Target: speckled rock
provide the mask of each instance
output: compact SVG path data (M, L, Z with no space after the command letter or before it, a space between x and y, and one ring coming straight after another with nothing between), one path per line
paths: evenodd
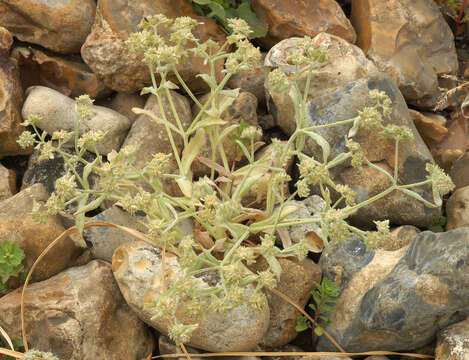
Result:
M147 98L146 96L142 96L136 93L131 94L123 93L117 93L114 95L95 102L96 105L107 107L123 115L128 118L131 122L133 124L139 115L132 111L133 108L144 108Z
M81 56L94 72L101 78L108 87L120 92L134 92L151 83L148 67L141 62L141 58L129 53L124 43L130 33L138 31L137 26L144 16L161 13L170 18L181 16L190 16L205 24L199 25L194 33L198 38L204 41L210 38L215 41L224 41L225 37L223 32L213 20L196 16L195 12L191 4L185 0L165 0L156 2L151 0L137 0L129 7L127 0L98 0L96 16L91 32L81 50ZM190 58L186 65L180 67L179 71L182 77L193 91L199 91L206 88L206 84L199 78L194 77L198 74L208 71L208 65L203 66L203 60L196 58ZM217 64L217 72L220 76L223 68L223 62Z
M446 204L446 208L447 220L446 229L447 231L453 229L461 227L465 227L469 226L469 185L458 189L451 195Z
M435 360L464 360L469 359L469 317L463 321L452 325L439 332L435 354Z
M380 248L387 251L393 251L398 250L410 244L417 235L421 232L419 228L411 225L404 225L394 228L391 232L389 238L385 240Z
M469 186L469 151L466 151L459 159L455 161L450 171L450 175L457 189L467 186Z
M32 148L27 149L23 149L15 142L23 130L23 127L19 124L22 122L21 113L21 109L23 102L23 94L17 65L8 57L7 52L0 52L0 158L7 156L11 156L31 153Z
M311 260L307 258L300 262L296 260L284 258L279 258L279 262L282 268L281 276L275 289L286 295L303 309L311 296L311 291L316 288L315 282L320 282L322 272L320 267ZM273 293L267 291L266 293L269 304L270 312L270 324L268 329L259 345L265 348L273 348L285 345L294 339L298 334L295 329L297 319L300 314L298 310L281 298ZM255 271L264 271L268 266L266 261L262 258L251 268Z
M324 252L319 263L326 277L341 282L341 292L331 318L331 323L326 329L348 352L379 350L401 351L415 349L431 342L439 329L462 320L469 315L469 228L460 228L445 233L421 232L409 246L396 251L367 251L365 246L361 241L353 239L333 246ZM324 337L320 337L318 351L333 350L334 346Z
M67 97L55 90L41 86L34 86L27 89L25 102L22 109L23 118L27 118L30 115L39 115L43 119L37 122L37 127L51 134L55 131L62 130L73 131L75 127L76 115L74 100ZM110 109L93 105L91 109L95 114L85 123L83 123L80 129L80 135L91 130L103 130L106 134L102 142L95 147L99 153L105 155L114 150L118 151L124 139L131 124L127 118L120 114Z
M103 83L97 77L81 59L78 55L71 55L65 56L56 54L43 50L32 47L16 47L12 52L12 57L16 59L18 63L22 85L24 89L34 85L39 85L51 88L60 92L64 95L74 98L83 94L87 94L93 99L109 95L111 91L105 87Z
M308 1L297 1L291 2L280 0L252 0L252 7L257 16L268 25L268 32L267 37L256 39L261 45L268 49L280 41L293 36L308 36L313 37L321 32L326 32L334 35L339 36L352 43L356 42L356 33L339 4L333 0L320 0L312 2Z
M30 285L25 294L25 323L29 344L32 348L55 353L60 359L77 360L127 360L144 359L152 352L154 341L153 336L147 327L134 313L124 300L112 275L111 266L103 261L93 261L86 265L69 269L48 280ZM20 304L21 288L0 299L0 326L14 338L21 338Z
M433 161L432 157L411 119L405 102L397 86L389 77L377 73L373 65L369 65L359 49L327 34L321 34L313 39L317 41L322 38L328 41L333 51L331 58L335 59L335 52L355 54L348 60L332 60L331 64L313 73L313 82L319 84L311 89L307 107L307 125L326 124L357 117L357 111L373 104L368 95L370 90L377 89L385 92L392 100L392 111L388 123L408 126L416 138L410 142L401 143L399 147L399 176L401 183L408 184L423 181L427 174L425 168L427 162ZM359 225L372 225L371 221L388 219L395 224L410 224L421 227L431 225L438 217L441 210L427 208L419 201L401 193L393 192L384 198L360 209L350 219ZM353 169L348 162L331 170L332 178L337 182L349 185L357 194L356 201L360 202L381 192L391 185L389 179L379 171L365 165L362 170ZM392 173L394 165L394 142L381 137L376 130L369 130L361 128L353 139L358 142L369 161ZM270 110L279 125L290 136L296 128L292 101L287 93L277 94L271 93L267 84L267 91L270 98L268 102ZM345 137L351 126L345 125L317 131L331 144L330 159L345 151ZM290 43L282 46L272 48L266 58L287 72L292 70L284 61L289 49L294 46L294 39L289 39ZM303 153L320 158L322 153L321 149L313 140L308 138ZM424 187L417 190L424 198L432 200L431 187ZM326 84L324 89L318 89L321 84ZM359 64L368 65L366 68Z
M444 19L437 5L432 0L379 0L375 1L367 0L352 1L352 14L351 19L358 36L357 43L369 57L375 62L379 69L392 77L397 84L407 102L417 106L431 108L435 105L440 94L438 77L443 74L457 73L458 65L452 31Z
M0 200L6 199L12 196L16 193L17 188L16 183L16 173L12 170L8 169L0 164Z
M163 321L151 320L152 314L151 308L146 305L151 303L161 292L161 257L159 249L142 242L131 242L120 246L113 255L113 272L122 293L127 302L142 320L162 333L167 334L167 324ZM203 319L193 319L180 318L181 323L188 321L198 323L199 327L193 332L189 345L212 352L247 351L251 350L261 341L269 323L269 308L266 301L260 310L255 310L247 305L238 306L224 313L206 312ZM166 269L176 275L180 269L176 257L169 254L166 258ZM200 286L206 287L208 285L199 277Z
M46 224L36 224L31 215L34 200L40 204L44 204L47 200L49 196L44 187L40 184L36 184L7 199L0 202L0 242L7 240L15 242L22 248L25 253L24 265L26 270L29 270L34 262L46 247L65 230L59 216L50 216L47 220ZM62 270L68 267L71 263L79 254L80 248L70 238L66 238L53 247L37 266L33 274L33 279L38 281L46 279L56 274Z
M7 55L9 55L8 54L13 43L13 37L11 33L5 28L1 26L0 27L0 54Z
M432 144L440 142L443 140L448 131L446 127L446 118L441 115L436 114L432 113L423 113L410 109L409 108L409 112L414 123L422 138L430 149Z
M96 5L94 0L56 0L52 1L30 0L7 0L0 3L0 24L6 28L19 40L40 45L53 51L65 54L74 53L79 53L81 46L90 32L95 14Z

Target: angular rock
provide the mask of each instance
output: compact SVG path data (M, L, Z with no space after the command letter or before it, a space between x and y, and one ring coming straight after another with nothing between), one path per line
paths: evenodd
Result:
M432 0L421 0L417 1L409 0L380 0L376 1L366 0L352 1L352 13L351 20L358 35L357 44L376 64L380 70L387 73L397 84L407 102L414 105L426 108L434 107L440 94L439 85L439 75L455 73L459 70L452 31L444 19L437 5Z
M456 228L469 226L469 186L465 186L456 190L449 198L446 204L446 209L447 219L446 230L448 231Z
M127 302L142 320L162 333L167 334L167 325L165 321L151 320L152 314L151 307L145 306L152 303L155 298L161 294L161 255L159 249L142 242L132 242L121 245L115 252L113 256L113 272L122 293ZM269 309L266 301L260 310L255 310L247 305L238 306L223 313L206 312L203 319L189 319L183 316L179 319L182 323L195 322L200 325L192 334L191 339L188 345L205 350L215 352L242 351L248 351L252 349L261 341L269 323ZM176 274L180 271L179 265L175 256L167 254L165 266L166 270ZM205 280L199 277L200 286L206 286Z
M267 37L256 39L262 46L268 49L280 41L295 36L308 36L313 37L321 32L326 32L341 37L351 43L355 43L356 39L356 33L339 4L333 0L320 0L312 2L304 1L291 2L279 0L252 0L252 7L257 16L268 25L268 32Z
M16 173L0 164L0 200L6 199L12 196L16 193L17 188L16 183Z
M279 262L282 268L282 273L275 289L286 295L303 309L311 296L311 292L316 288L315 282L320 283L322 271L319 266L311 260L307 258L300 262L296 260L284 258L279 258ZM267 291L266 293L269 304L270 312L270 324L268 329L259 345L265 348L273 348L285 345L294 339L298 334L295 329L298 316L301 314L298 310L281 298L273 293ZM268 268L266 261L262 258L251 268L255 271L262 271Z
M391 231L390 238L386 239L380 248L387 251L393 251L398 250L410 244L413 240L421 231L417 227L410 225L404 225L396 228Z
M450 175L457 189L467 186L469 186L469 151L466 151L461 157L454 162L452 167L450 171Z
M32 148L26 149L22 149L16 141L18 137L22 132L24 128L19 124L22 122L21 113L21 108L23 104L23 94L17 66L5 53L0 52L0 158L7 156L12 156L31 153Z
M96 105L103 106L111 109L117 112L126 117L130 120L133 125L138 116L131 110L134 108L144 108L147 98L147 97L136 94L118 93L113 96L106 98L96 102Z
M26 89L31 86L38 85L44 86L58 91L64 95L74 98L87 93L92 99L103 97L110 94L111 90L105 87L103 83L97 77L81 59L78 55L69 55L67 56L59 55L32 47L16 47L12 52L12 57L16 59L20 70L20 74L23 88Z
M48 280L30 285L25 292L25 324L29 344L32 348L55 353L60 359L81 360L103 359L110 360L127 360L144 359L152 352L154 341L153 336L146 326L125 302L113 277L110 264L100 261L93 261L84 266L71 268ZM0 326L14 338L21 338L20 304L21 288L0 299Z
M76 117L75 102L57 91L43 86L32 86L27 91L27 96L22 111L23 118L27 118L30 115L38 115L43 118L35 125L50 134L56 131L62 130L73 131L75 128ZM94 113L90 120L80 126L80 135L88 131L92 131L103 130L106 134L102 142L95 147L101 155L106 155L113 150L118 151L123 141L130 126L130 121L122 115L110 109L98 106L92 106L91 109Z
M438 335L437 345L435 353L435 360L462 360L469 359L469 317L463 321L452 325L442 330Z
M10 49L13 43L13 37L11 33L5 28L1 26L0 27L0 54L4 55L8 55Z
M409 246L396 251L367 251L365 246L361 241L354 239L332 246L323 253L319 263L326 277L332 280L341 281L341 292L331 318L331 323L326 329L336 341L349 352L379 350L401 351L415 349L431 342L439 329L462 320L469 315L469 228L460 228L445 233L421 232ZM325 337L320 337L318 347L319 351L335 349Z
M36 224L31 215L34 200L40 204L44 204L47 200L49 196L45 188L41 184L36 184L7 199L0 202L0 242L7 240L17 243L24 252L25 256L23 263L26 270L30 269L34 262L46 247L65 230L58 216L50 216L47 220L46 224ZM33 280L40 281L51 277L69 266L74 259L79 255L80 249L69 237L56 244L38 264L33 274Z
M440 142L443 140L448 131L446 127L446 118L440 115L431 113L421 113L415 110L409 109L409 112L414 123L416 127L426 144L430 149L432 144Z
M104 82L108 87L120 92L134 92L152 83L147 65L141 63L141 58L129 53L125 41L131 33L138 31L137 26L143 17L161 13L170 18L175 18L179 16L190 16L205 24L199 25L194 32L195 36L203 41L210 39L223 42L225 38L223 33L213 20L196 16L195 12L191 4L184 0L166 0L160 1L140 0L134 1L133 6L128 6L127 0L98 0L96 16L91 32L81 50L82 57L88 65ZM199 78L195 78L197 74L208 71L208 65L204 66L201 58L190 58L187 63L179 68L179 72L193 92L206 88L206 84ZM220 62L217 66L217 74L221 74L224 63Z
M0 24L6 28L19 40L40 45L51 50L64 54L79 53L81 46L90 32L95 14L96 5L94 0L56 0L52 1L28 0L9 0L0 2Z

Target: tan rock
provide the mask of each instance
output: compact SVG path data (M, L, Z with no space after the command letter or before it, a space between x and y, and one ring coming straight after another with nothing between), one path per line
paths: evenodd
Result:
M410 244L415 237L421 232L417 227L410 225L404 225L395 228L391 231L390 238L386 241L384 243L381 247L381 249L389 251L393 251L398 250Z
M12 44L13 44L13 37L11 33L5 28L1 26L0 27L0 53L6 55L8 54Z
M435 143L441 142L449 130L446 127L446 118L442 116L437 114L427 113L421 113L415 110L409 109L409 112L414 123L416 127L426 144L430 148Z
M91 29L95 13L95 1L91 0L56 0L52 1L28 0L8 0L0 2L0 24L9 30L19 40L40 45L51 50L64 54L75 53L79 53L80 49Z
M52 352L61 359L74 360L94 360L99 358L109 360L127 360L144 359L152 352L154 340L150 331L125 302L112 275L111 267L107 262L93 261L84 266L71 268L48 280L30 285L25 294L25 326L29 346L43 351ZM0 325L13 338L21 338L20 304L21 288L0 299Z
M268 35L264 38L256 39L261 45L268 49L280 41L293 36L308 36L313 37L321 32L326 32L341 37L351 43L355 43L356 39L356 33L339 4L333 0L303 1L296 1L292 2L280 0L252 0L252 7L257 16L268 25Z
M31 47L17 47L12 52L12 57L17 60L21 75L22 85L24 89L34 85L39 85L51 88L60 92L64 95L74 98L83 94L87 94L93 99L102 97L110 94L111 92L97 77L81 59L80 57L75 55L63 56L44 51Z
M457 189L467 186L469 186L469 151L466 151L463 155L454 162L452 167L450 171L450 175Z
M118 93L113 96L106 98L96 102L95 104L101 106L107 107L123 115L129 119L133 125L138 116L131 110L134 108L144 108L147 98L136 93L132 94L122 93Z
M438 334L437 345L435 351L435 360L465 360L469 358L469 317L463 321L452 325L444 329Z
M87 38L81 50L82 57L95 74L102 78L105 84L114 90L121 92L134 92L151 83L148 67L141 62L141 58L129 53L124 43L130 34L138 30L137 26L144 16L161 13L170 18L175 18L179 16L190 16L205 24L198 26L194 34L203 41L210 39L217 41L224 41L225 37L222 31L213 20L196 16L192 5L185 0L168 0L158 1L140 0L134 1L132 6L128 6L127 0L98 0L97 11L91 34ZM179 68L180 74L194 92L208 87L200 78L195 78L197 74L208 71L208 65L204 66L201 58L190 58L186 65ZM215 69L220 76L223 65L221 61Z
M456 190L450 197L447 202L446 205L447 220L446 229L448 231L460 227L469 226L469 186L465 186Z
M6 199L12 196L16 193L17 188L16 183L16 173L12 170L8 169L2 165L0 165L0 200Z
M114 274L123 295L127 302L143 321L166 335L168 334L168 325L165 320L157 319L152 320L153 313L150 305L155 298L161 295L161 250L143 242L130 242L122 245L114 252L112 266ZM252 350L261 340L269 325L269 308L266 300L259 310L255 310L246 304L231 309L223 313L208 311L204 313L204 317L181 315L179 319L180 323L198 323L199 327L193 332L188 345L205 350L213 352L246 351ZM175 256L167 254L165 265L166 272L176 279L181 268ZM205 278L197 278L198 285L206 289L209 284Z
M23 262L26 270L29 270L34 262L47 246L61 234L65 230L58 216L50 216L45 224L37 224L32 218L31 213L34 201L42 204L48 199L49 195L42 185L36 184L7 199L0 202L0 242L7 240L17 243L21 249L25 252L25 259ZM79 255L79 248L71 239L67 238L54 246L41 261L37 266L33 274L33 279L37 281L43 280L51 277L69 266L72 261Z
M444 74L457 73L458 67L453 35L451 30L441 14L437 5L432 0L380 0L376 1L366 0L352 1L352 14L351 19L358 36L357 45L361 47L366 55L375 62L379 69L392 77L398 85L407 102L420 107L431 108L435 106L440 93L438 88L440 75Z

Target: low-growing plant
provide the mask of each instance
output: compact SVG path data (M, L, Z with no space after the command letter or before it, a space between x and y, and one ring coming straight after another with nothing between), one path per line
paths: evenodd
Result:
M245 303L255 308L265 306L264 288L275 288L282 270L277 257L294 255L301 259L307 255L309 248L305 239L289 247L276 246L277 230L294 225L318 222L321 226L321 236L325 243L347 240L353 234L362 238L369 247L377 247L389 234L388 221L376 222L377 231L363 231L348 224L345 219L362 207L382 198L393 191L401 191L431 206L441 206L441 197L452 189L452 182L436 165L428 164L428 179L415 184L399 185L397 176L399 143L412 139L412 132L407 128L383 124L391 111L391 102L384 92L376 90L369 92L375 106L364 108L355 118L331 124L311 126L307 124L307 102L312 73L329 61L326 49L315 46L311 38L305 37L289 60L298 69L289 77L278 68L269 74L269 85L276 91L287 91L295 105L296 129L286 143L273 139L273 159L255 158L256 143L262 131L257 127L226 123L222 115L235 101L239 91L224 88L233 74L250 69L259 63L261 54L248 40L251 31L246 22L236 19L226 20L232 31L223 45L211 40L201 43L191 32L197 21L186 17L171 20L162 15L155 15L144 19L140 25L141 31L130 36L127 43L132 52L141 54L150 71L152 84L142 90L142 94L153 94L161 108L158 116L148 110L134 109L136 113L146 115L165 128L170 141L172 154L156 153L143 169L134 167L136 148L126 147L102 156L95 147L105 134L99 131L83 132L81 124L92 115L91 100L86 95L76 99L77 117L75 131L55 131L50 138L37 128L38 117L30 116L23 125L33 127L34 133L25 130L18 141L23 146L35 145L41 152L41 159L53 158L57 153L65 159L66 174L57 180L55 191L44 206L35 203L33 216L42 222L51 214L73 215L80 232L84 227L86 213L99 207L104 200L113 200L131 214L144 214L142 224L155 245L162 249L163 261L166 250L177 254L181 270L178 278L162 279L161 293L153 302L154 317L166 320L169 325L169 335L177 343L187 342L198 324L184 324L176 314L182 312L201 316L208 311L224 311ZM388 189L360 203L355 203L355 196L351 188L333 181L329 173L332 168L348 162L355 167L370 166L385 174L392 184ZM395 140L395 172L391 174L368 161L353 137L361 127L381 129L381 135ZM178 72L177 65L187 60L190 55L200 56L209 66L211 72L199 75L210 88L207 101L201 102L189 88ZM308 196L312 185L319 186L326 205L318 218L286 219L300 207L291 200ZM351 128L346 137L348 151L331 158L330 146L317 130L350 123ZM182 90L192 100L197 111L189 128L183 126L171 95L172 90ZM243 201L250 189L265 173L269 174L264 194L265 206L261 209L252 207ZM203 160L211 166L210 175L194 180L191 167L202 151L210 149L210 159ZM285 169L286 159L298 156L300 176L294 192L289 194L286 190L291 178ZM178 224L191 218L196 228L204 231L204 242L197 236L184 234ZM321 146L323 155L319 158L305 155L302 151L308 137ZM227 155L228 145L237 145L244 158L244 165L233 166ZM212 287L201 287L196 276L214 273L220 282ZM433 186L433 202L425 199L411 189L427 185ZM181 196L170 195L165 190L164 181L171 178L180 188ZM268 262L269 268L261 272L253 272L250 267L260 255ZM225 61L224 78L218 82L214 66L217 61ZM87 161L83 156L88 149L98 154L93 161ZM175 135L182 138L184 149L180 152L174 141ZM92 173L98 177L96 186L92 188L88 179ZM329 188L339 193L339 200L332 201ZM171 161L175 162L178 171L166 171ZM169 74L174 74L179 81L178 85L168 80ZM81 175L75 169L77 162L85 166ZM169 40L162 37L162 27L170 32ZM75 151L72 155L64 149L71 144ZM305 79L305 88L300 90L299 79ZM163 99L169 104L169 109L163 109ZM172 114L173 122L168 119L167 112ZM157 83L155 73L162 80Z
M8 283L11 278L20 278L23 273L24 268L22 262L25 256L24 251L19 247L17 243L6 240L0 243L0 295L3 295L9 292L10 290Z

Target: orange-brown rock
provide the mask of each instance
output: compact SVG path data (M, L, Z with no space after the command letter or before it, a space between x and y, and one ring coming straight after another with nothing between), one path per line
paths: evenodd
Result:
M10 48L13 43L13 37L9 31L5 28L1 26L0 27L0 53L3 54L8 54Z
M421 113L415 110L409 109L409 112L415 125L426 145L430 148L432 144L437 143L442 141L445 136L448 132L448 130L445 125L446 123L446 118L440 115L429 113Z
M446 209L447 219L446 230L448 231L456 228L469 226L469 186L465 186L456 190L449 198L446 204Z
M42 205L50 197L44 187L40 184L36 184L7 199L0 202L0 242L7 240L17 243L22 248L25 253L25 259L23 262L26 270L30 269L34 262L46 247L65 230L58 216L50 216L45 224L39 224L34 221L31 215L34 200ZM38 281L46 279L56 274L69 266L74 259L79 255L79 247L70 239L66 238L53 247L37 266L33 274L33 279Z
M8 169L2 165L0 163L0 200L3 200L12 196L16 191L17 186L16 185L16 173L12 170Z
M51 1L33 0L5 0L0 2L0 25L5 27L19 40L40 45L51 50L64 54L75 53L79 53L81 46L90 32L94 17L96 5L94 0L55 0Z
M450 175L457 189L462 187L469 186L469 151L466 151L463 156L462 156L455 161L450 171Z
M121 114L128 118L131 122L133 124L139 115L138 115L131 110L134 108L144 108L147 98L146 96L142 96L137 93L130 94L124 93L118 93L113 96L105 98L100 101L95 102L96 105L103 106L111 109Z
M437 344L434 355L435 355L435 360L464 360L469 359L469 316L466 319L448 327L439 332L437 339Z
M205 24L196 27L194 35L203 41L210 39L217 41L224 41L225 37L222 31L213 20L197 16L190 2L183 0L163 0L159 1L147 0L137 0L133 2L132 6L128 6L128 0L98 0L96 16L91 32L81 50L82 57L91 69L101 78L108 87L120 92L134 92L151 83L149 71L147 65L143 64L140 57L130 54L124 42L128 38L129 34L138 30L137 26L143 17L155 14L161 13L170 18L175 18L181 16L190 16ZM195 78L197 74L208 71L208 66L203 64L203 60L199 58L190 58L186 64L179 67L180 74L194 92L208 87L200 78ZM223 64L219 62L217 68L217 74L221 75Z
M92 261L86 265L69 269L47 280L30 285L26 290L24 299L25 309L25 326L29 344L32 348L52 353L64 360L93 360L97 359L116 360L128 360L145 359L152 352L154 340L150 331L125 302L113 277L110 265L103 261ZM13 338L21 338L20 304L21 288L0 299L0 325Z
M440 94L439 85L439 76L443 74L457 73L458 65L453 35L436 4L431 0L353 0L352 5L352 14L351 19L358 36L357 43L369 57L375 62L379 69L390 75L398 85L407 102L420 107L431 108L435 105Z
M79 56L74 55L62 56L30 47L17 47L12 52L12 57L17 60L20 71L20 76L24 90L33 85L40 85L51 88L60 92L66 96L74 98L83 94L87 94L93 99L105 96L110 94L111 90L105 87L104 85L82 60Z
M256 39L261 45L268 49L280 41L290 37L299 36L308 36L313 37L321 32L326 32L343 38L351 43L355 43L356 39L356 33L339 4L333 0L322 0L310 1L306 0L296 1L274 0L252 0L252 7L258 17L268 25L268 35L264 38Z

